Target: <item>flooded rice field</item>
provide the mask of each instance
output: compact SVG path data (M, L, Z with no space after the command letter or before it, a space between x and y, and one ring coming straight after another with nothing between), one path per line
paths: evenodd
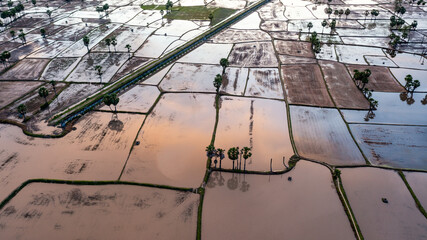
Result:
M278 236L286 236L293 239L354 239L354 236L338 197L329 171L326 167L306 162L300 162L295 169L288 173L281 175L270 176L229 173L213 172L207 184L202 221L202 239L235 239L239 238L250 239L273 239ZM300 228L302 223L305 228Z
M387 0L333 0L329 1L271 0L250 11L250 7L262 2L253 0L179 0L166 7L168 0L42 1L21 1L24 12L17 1L0 1L0 155L0 239L54 238L59 235L65 239L275 239L279 236L291 239L427 239L426 209L427 153L427 85L425 55L427 31L427 8L421 4ZM185 44L202 38L201 43L160 66L165 56L180 51ZM206 32L228 22L246 10L246 15L206 39ZM118 92L114 91L148 69L161 66ZM366 85L355 79L354 70L363 71L370 70ZM392 18L401 19L406 23L391 27ZM405 78L409 73L418 82L406 83ZM2 17L7 13L15 10L14 17ZM405 8L405 13L396 12L396 6ZM392 33L401 37L395 45ZM98 99L101 104L89 105Z
M372 168L362 168L358 169L341 169L343 185L361 230L366 239L427 239L427 223L424 216L420 213L416 206L414 201L404 183L395 171Z
M197 225L197 212L199 196L194 193L126 185L111 185L87 186L40 183L31 183L19 192L17 196L0 211L0 235L6 239L53 238L59 234L65 239L87 238L100 239L122 238L125 231L126 233L125 239L140 239L142 233L147 238L164 239L178 238L183 239L194 239Z

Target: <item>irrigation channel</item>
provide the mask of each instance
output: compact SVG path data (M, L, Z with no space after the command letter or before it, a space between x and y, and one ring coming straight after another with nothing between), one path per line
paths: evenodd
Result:
M224 29L245 17L263 5L269 2L271 0L261 0L238 13L224 20L213 27L182 46L144 67L127 76L79 103L54 116L50 121L51 124L56 125L60 124L63 128L71 121L80 117L98 105L102 103L103 97L105 94L117 93L142 80L152 75L160 70L176 59L181 57L196 48L208 39Z

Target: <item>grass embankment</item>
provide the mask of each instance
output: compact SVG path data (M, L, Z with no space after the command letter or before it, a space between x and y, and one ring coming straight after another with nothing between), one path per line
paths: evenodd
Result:
M220 22L235 12L236 10L232 9L222 8L217 8L213 7L213 8L202 6L185 6L181 7L173 7L171 12L168 13L163 17L170 20L176 20L174 19L183 20L209 20L209 16L212 12L213 18L211 24L212 26ZM142 5L141 8L145 10L166 10L166 7L163 5Z

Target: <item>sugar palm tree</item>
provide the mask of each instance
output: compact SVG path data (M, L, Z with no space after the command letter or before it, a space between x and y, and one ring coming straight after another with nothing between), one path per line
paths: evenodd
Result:
M213 84L216 89L216 93L218 94L222 83L222 76L219 74L217 74L213 82Z
M48 10L46 12L47 16L48 14L49 19L51 19L52 21L51 14L52 16L52 11Z
M131 49L131 45L129 44L128 44L124 47L127 49L129 56L129 60L131 58L131 54L130 53Z
M220 148L218 148L217 150L216 148L216 153L217 155L220 159L219 167L221 170L222 166L222 160L223 160L225 156L224 155L225 150Z
M23 120L24 122L26 117L25 116L26 112L27 114L27 109L26 105L22 104L20 104L17 108L18 113L23 116Z
M220 64L223 68L223 70L222 74L226 73L225 72L227 66L228 68L229 62L227 58L226 58L221 58L220 63Z
M43 98L44 98L46 106L48 104L47 100L48 94L49 96L49 92L45 87L41 87L38 92L39 96Z
M251 149L252 148L246 147L245 147L242 149L244 161L244 171L246 171L246 163L247 159L251 157L252 156Z
M351 12L349 8L348 7L345 11L346 19L348 18L348 14L349 16Z
M307 24L308 30L309 28L309 34L310 32L310 31L313 26L312 22L310 22Z
M113 46L116 53L116 48L117 42L116 37L112 37L111 39L111 43Z
M25 38L26 35L21 28L20 33L18 36L21 40L23 44L26 44L26 36Z
M234 164L235 160L237 160L239 156L239 147L233 147L228 150L228 155L229 159L233 161L233 171L234 169Z
M86 35L85 35L82 40L83 40L84 45L87 47L88 54L90 52L89 47L90 40L88 36Z
M14 38L15 40L15 33L16 33L13 29L12 31L11 29L10 34L13 40Z
M46 31L43 27L41 30L40 28L40 33L43 38L46 38Z
M322 26L322 34L323 36L324 29L328 24L326 20L323 20L321 24Z
M95 68L96 72L97 70L97 75L98 75L100 79L100 83L102 83L102 66L98 65L96 65Z
M105 41L105 43L108 47L110 53L111 38L110 40L110 38L106 38Z
M111 104L114 105L115 109L114 108L114 112L117 112L117 106L120 100L116 93L112 93L111 95L110 93Z

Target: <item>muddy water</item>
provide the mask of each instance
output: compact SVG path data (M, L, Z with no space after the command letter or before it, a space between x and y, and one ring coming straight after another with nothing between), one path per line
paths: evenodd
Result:
M27 92L41 85L41 83L39 82L22 82L24 81L18 82L7 82L3 81L2 83L1 81L0 96L0 108L2 108L9 104Z
M421 84L416 90L417 91L427 91L427 71L402 68L390 68L391 73L393 74L396 79L400 82L400 84L404 86L406 83L404 79L409 73L413 78L415 80L419 80Z
M0 236L4 239L56 239L59 235L63 239L196 239L197 213L199 195L190 193L134 186L113 185L99 186L79 186L55 184L34 183L27 186L0 211Z
M354 239L353 233L332 181L330 170L320 165L302 161L297 164L296 168L287 174L276 176L249 175L213 172L210 177L205 195L202 222L202 239L276 239L280 236L284 236L284 239L299 239L303 240L314 239ZM289 182L288 177L293 178Z
M111 113L89 113L75 125L76 129L61 139L42 139L29 137L23 134L21 129L7 125L0 125L0 199L3 199L26 180L34 178L73 179L84 180L116 180L122 170L131 146L144 119L144 115L119 114L117 118L113 118Z
M210 143L215 122L215 110L214 103L215 95L203 94L164 94L155 109L148 117L138 136L137 140L141 143L134 147L130 156L121 180L161 184L184 187L197 187L201 184L205 171L207 159L205 149Z
M282 86L278 69L272 68L252 68L249 72L248 82L247 84L245 96L249 96L269 98L280 99L284 99L284 95L283 93Z
M297 149L300 155L305 157L335 165L341 165L364 164L365 162L360 152L348 131L347 127L336 109L319 108L296 106L290 106L290 111L291 115L293 135Z
M253 156L246 161L246 170L263 171L270 171L270 160L273 159L272 166L272 170L282 170L286 167L283 164L283 156L288 160L293 154L292 146L290 140L287 121L286 106L284 102L269 100L249 98L227 97L223 97L222 100L215 142L215 147L227 150L232 147L251 147ZM232 169L233 164L226 154L226 158L222 162L222 168ZM244 170L244 160L242 160L241 167Z
M363 234L366 239L391 240L395 239L398 240L404 239L409 240L414 239L427 239L427 221L417 208L408 190L399 176L396 172L387 170L371 168L359 168L355 169L341 169L342 173L341 175L346 193L353 211ZM386 198L389 203L383 203L382 198Z
M350 124L351 131L352 131L356 140L371 163L378 165L384 165L402 168L414 168L427 170L427 163L426 159L427 151L427 127L405 126L381 125L355 124Z

